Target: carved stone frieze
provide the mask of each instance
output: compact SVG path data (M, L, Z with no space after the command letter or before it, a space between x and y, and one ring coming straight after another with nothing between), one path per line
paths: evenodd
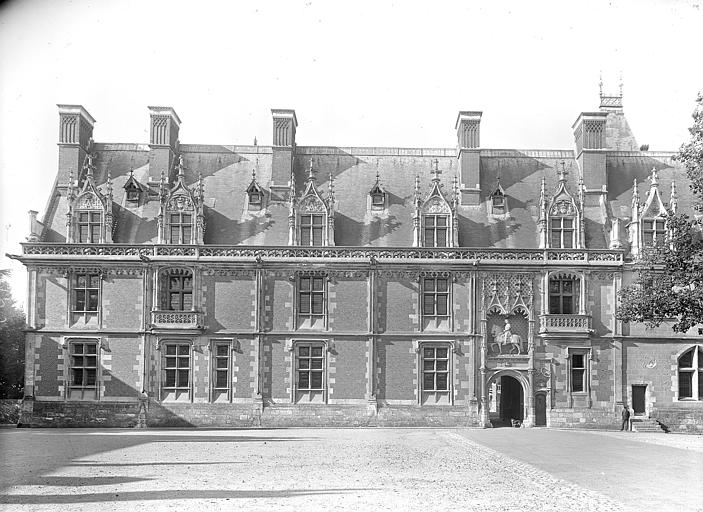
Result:
M575 216L576 213L572 201L568 200L559 200L554 203L551 208L550 213L551 216Z
M192 211L194 208L193 203L190 197L185 194L179 194L171 197L168 202L168 210L173 211Z
M92 192L86 192L78 197L76 201L75 208L78 210L103 210L103 204L101 200Z
M534 281L536 274L532 273L520 273L508 272L506 273L494 273L484 276L482 283L482 303L484 314L491 312L506 315L517 313L525 313L529 318L533 318L534 290Z
M203 270L203 274L209 276L226 276L245 277L254 278L256 275L256 269L229 268L206 268Z
M419 271L399 270L380 270L378 273L379 277L386 279L396 279L403 280L418 281L420 275Z

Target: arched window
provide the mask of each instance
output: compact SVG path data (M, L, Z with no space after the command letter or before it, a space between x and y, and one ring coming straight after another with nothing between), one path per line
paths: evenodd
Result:
M703 400L703 349L700 347L693 347L680 356L678 360L678 396L679 400Z

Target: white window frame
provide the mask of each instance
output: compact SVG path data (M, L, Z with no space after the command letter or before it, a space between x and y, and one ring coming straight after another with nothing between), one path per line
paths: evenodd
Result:
M328 397L328 388L329 382L327 372L328 359L327 355L328 349L328 344L326 340L296 340L292 342L292 394L291 399L293 403L300 404L304 404L308 403L313 404L327 403ZM313 372L320 375L321 379L320 387L312 387L312 376ZM300 376L301 372L306 372L308 376L308 383L307 387L301 387L300 380ZM307 368L300 366L300 360L306 360ZM301 354L301 349L308 349L307 355ZM320 365L312 364L316 361L321 361ZM319 349L319 355L314 355L317 350Z
M568 347L567 359L567 376L568 392L570 396L590 396L591 360L591 347ZM582 391L574 391L574 370L578 370L583 371L582 380ZM583 361L583 367L574 367L574 355L581 356Z
M452 246L451 241L452 234L451 215L447 213L434 214L430 213L424 213L422 216L422 233L423 247L436 248L448 248ZM437 236L438 228L445 231L444 245L437 245ZM438 226L436 220L440 218L443 218L445 222L445 226ZM427 236L427 231L432 229L432 240L428 241ZM428 227L426 221L431 218L433 219L433 226Z
M700 379L703 379L703 347L699 345L695 345L683 351L677 358L676 397L678 401L703 401L703 396L700 391L703 386ZM681 389L680 385L682 369L684 373L691 373L691 396L687 397L682 397L680 393ZM693 351L691 366L682 368L680 360L691 351Z
M234 352L235 345L232 339L212 339L210 345L210 383L211 402L220 402L224 400L230 403L233 396L234 388L233 384ZM224 371L226 375L227 386L223 387L217 387L217 374ZM217 348L222 346L226 347L227 354L223 355L219 354ZM218 360L227 359L227 363L226 367L218 367Z
M328 298L329 294L328 285L329 280L327 275L307 274L303 273L296 276L295 283L295 304L296 328L318 328L326 329L327 325L328 309ZM313 313L313 295L322 295L322 312L318 313ZM322 280L322 290L317 290L314 288L315 280ZM303 290L302 287L303 280L309 280L310 284L309 289ZM302 311L304 303L308 310L305 314ZM303 294L310 294L306 301L303 298Z
M576 249L576 226L577 218L574 216L552 216L550 219L549 240L550 248L557 249ZM559 245L554 245L554 234L559 233ZM571 228L564 228L564 221L567 220L571 222ZM566 239L570 239L570 245L568 248L565 244ZM554 225L558 222L558 226ZM570 237L566 235L570 233Z
M64 341L64 348L66 349L65 378L65 392L66 400L73 401L99 401L100 397L101 379L101 338L95 338L67 337ZM83 384L79 385L74 384L74 371L76 368L87 369L95 369L95 381L93 385L87 385ZM74 357L95 357L95 366L87 366L84 364L80 366L74 366ZM95 345L95 352L91 353L84 351L87 345ZM80 344L84 347L80 353L75 353L73 348ZM81 395L79 396L74 396L74 390ZM92 396L86 396L86 393L92 393Z
M418 372L418 398L419 404L424 406L441 405L453 405L454 345L451 341L423 341L419 342L417 350L418 354L417 364ZM433 389L431 390L425 389L425 374L430 372L425 370L425 361L430 360L435 361L431 371L435 377L434 382L436 388L436 377L438 373L437 366L437 361L446 361L446 370L439 370L439 372L446 374L446 379L447 389L443 390ZM437 358L437 349L446 350L446 358ZM434 358L426 359L425 350L432 350L434 354Z
M86 244L98 244L103 242L103 236L104 213L102 210L90 209L81 209L75 211L75 239L77 243ZM81 226L88 225L88 236L89 240L81 241ZM94 240L92 226L98 226L97 240ZM82 222L81 220L81 215L88 215L88 222ZM99 221L95 223L92 219L96 213L99 217Z
M67 280L68 280L69 298L68 302L69 306L69 318L71 324L85 324L93 323L97 328L101 323L102 301L102 285L103 275L101 271L97 269L91 269L72 272L68 273ZM95 310L87 309L90 301L90 295L89 290L97 290L97 306ZM84 301L87 296L84 306L84 309L80 310L77 308L79 291L84 292ZM79 276L85 276L88 284L84 287L78 287L78 282ZM97 278L98 282L98 287L89 286L93 278Z
M195 212L190 210L182 211L175 211L171 210L166 212L168 219L167 231L169 244L176 245L189 245L193 244L193 239L196 225L195 222ZM184 236L184 227L190 227L190 236L187 240ZM173 240L173 228L178 228L178 240ZM187 214L190 218L190 222L183 222L183 216ZM179 216L179 222L173 224L173 216Z
M165 339L160 341L160 385L159 389L160 393L160 400L168 402L191 402L193 393L193 374L194 344L191 340ZM170 346L182 347L183 346L188 346L188 366L184 367L180 366L180 358L185 357L179 354L178 347L175 354L167 354ZM179 375L177 371L188 370L188 386L178 386ZM167 372L170 370L176 372L174 382L174 386L167 386ZM168 357L176 357L176 366L168 366L167 361ZM174 396L168 396L171 392Z

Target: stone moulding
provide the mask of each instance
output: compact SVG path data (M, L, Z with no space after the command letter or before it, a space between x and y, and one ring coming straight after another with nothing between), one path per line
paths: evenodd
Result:
M327 259L356 261L373 259L380 262L389 261L455 261L475 264L508 262L525 264L562 263L578 263L619 265L624 262L624 253L620 250L609 250L501 249L453 248L386 248L364 247L295 247L271 246L267 247L237 246L160 245L92 244L24 243L22 259L30 262L34 256L74 256L95 257L108 259L116 257L136 257L148 262L152 258L158 259L176 257L210 261L215 259L232 260L246 259L291 260Z

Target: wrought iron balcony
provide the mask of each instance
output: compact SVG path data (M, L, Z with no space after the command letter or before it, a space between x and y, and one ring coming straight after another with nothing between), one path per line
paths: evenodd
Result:
M539 332L542 334L559 334L586 335L590 334L592 330L592 315L562 314L549 314L540 316L540 327Z
M203 313L196 311L151 311L151 323L153 327L159 329L199 329L203 327Z

